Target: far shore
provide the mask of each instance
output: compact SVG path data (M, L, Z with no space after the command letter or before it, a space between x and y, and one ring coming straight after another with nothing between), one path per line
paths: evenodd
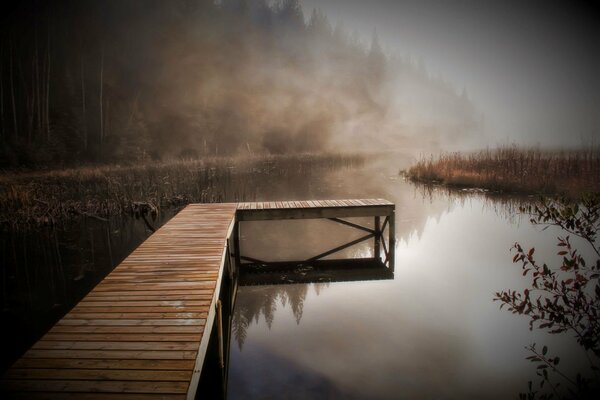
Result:
M486 190L490 192L563 196L578 198L586 193L600 192L600 149L593 147L576 150L546 150L522 148L515 146L469 152L444 153L437 157L423 158L408 169L399 172L413 182L425 184L436 184L459 189L474 188Z

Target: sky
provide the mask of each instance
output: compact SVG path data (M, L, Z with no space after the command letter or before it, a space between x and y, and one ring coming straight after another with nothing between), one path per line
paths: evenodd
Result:
M514 143L546 147L600 144L600 2L559 1L551 0L543 1L421 0L301 0L307 18L313 8L320 8L335 26L340 20L349 31L357 30L367 44L375 29L387 53L423 61L432 75L440 75L450 82L460 91L464 88L485 116L485 133L490 146Z

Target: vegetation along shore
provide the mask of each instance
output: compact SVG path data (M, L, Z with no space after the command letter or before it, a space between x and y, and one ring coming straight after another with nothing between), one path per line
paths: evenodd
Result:
M456 188L478 188L495 192L552 195L562 195L570 197L578 197L583 193L600 191L600 147L590 147L582 149L554 151L512 146L466 153L468 152L443 153L436 157L423 158L408 169L400 173L414 182L428 184L439 184Z
M239 158L221 157L185 160L176 160L158 163L149 162L124 166L110 165L41 171L0 173L0 225L21 226L33 226L59 223L82 216L103 219L113 215L127 214L152 216L162 206L180 206L194 202L255 201L261 185L268 185L272 178L291 177L301 175L305 176L317 171L360 166L365 162L364 155L321 153L316 154L276 155L258 155Z

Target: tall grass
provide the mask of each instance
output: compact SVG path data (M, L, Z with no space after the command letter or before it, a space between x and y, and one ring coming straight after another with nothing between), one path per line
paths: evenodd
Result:
M198 160L181 160L155 164L151 163L129 166L105 166L35 172L6 173L0 174L0 225L20 226L27 225L52 224L79 216L90 216L102 219L112 215L132 213L135 203L148 203L157 208L194 202L251 201L262 198L261 188L268 187L270 180L292 180L325 170L358 166L364 162L364 156L335 154L301 154L281 156L256 156L240 158L214 158Z
M481 188L501 192L556 194L571 196L577 196L584 192L600 191L600 149L592 147L578 150L560 150L552 151L512 146L495 149L488 149L471 153L445 153L436 158L422 159L403 173L412 181L424 183L437 183L455 187L468 188Z

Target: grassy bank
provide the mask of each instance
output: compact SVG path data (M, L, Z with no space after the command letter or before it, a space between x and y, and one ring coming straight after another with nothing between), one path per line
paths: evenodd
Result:
M489 149L471 153L445 153L436 158L422 159L407 170L400 172L414 182L443 185L460 188L480 188L498 192L537 194L557 194L576 197L585 192L600 192L600 149L593 148L565 151L546 151L538 149L527 149L514 146L496 149Z
M0 174L0 225L19 226L33 226L41 224L52 224L82 216L102 219L112 215L137 213L142 203L145 208L158 209L164 206L181 205L196 202L251 201L261 197L260 188L268 187L270 180L293 180L299 177L305 178L314 172L362 165L365 157L357 155L325 154L303 154L282 156L257 156L241 158L219 158L144 164L129 166L107 166L32 172L7 172Z

